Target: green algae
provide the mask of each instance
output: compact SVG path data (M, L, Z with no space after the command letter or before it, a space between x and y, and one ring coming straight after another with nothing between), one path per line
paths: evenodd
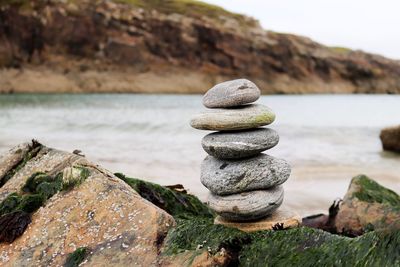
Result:
M143 197L176 218L190 218L195 216L197 217L214 218L214 213L196 197L184 192L180 192L152 183L133 178L129 178L120 173L115 173L116 176L125 182Z
M365 175L360 175L353 178L352 182L359 186L359 190L353 193L352 197L357 197L360 201L364 201L370 203L378 203L385 204L394 208L400 209L400 197L398 194L391 190L382 186L376 182Z
M81 247L77 249L73 252L74 253L69 254L63 266L66 267L78 267L85 259L88 255L89 253L89 249L86 247Z

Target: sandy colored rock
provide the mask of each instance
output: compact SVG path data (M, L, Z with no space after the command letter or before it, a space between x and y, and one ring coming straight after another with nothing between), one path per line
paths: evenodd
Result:
M271 124L275 119L275 115L271 109L263 105L255 104L243 106L237 108L223 109L216 109L208 111L205 111L193 117L190 123L193 128L201 130L223 131L242 130L251 129Z
M236 132L217 132L206 135L202 140L202 147L211 156L221 159L239 159L254 156L277 145L279 141L279 136L277 132L272 129L266 128L261 128L252 130Z
M258 100L260 96L260 91L258 87L252 82L246 79L237 79L235 80L227 81L216 85L212 88L204 95L203 100L203 105L208 108L225 108L234 107L238 106L252 103Z
M280 208L274 212L270 215L260 220L248 222L235 222L229 221L220 216L216 217L214 224L221 224L225 226L238 229L246 232L250 232L266 230L270 230L275 227L278 229L285 229L299 227L301 222L301 217L294 212L284 208Z
M43 171L50 173L64 172L64 179L68 180L68 176L74 175L74 168L84 168L88 171L88 175L82 183L66 191L61 191L53 196L38 210L32 214L32 221L24 233L11 244L0 243L0 266L61 266L65 263L67 256L78 248L86 247L90 252L81 266L154 266L158 265L160 249L164 238L168 231L175 223L173 218L165 212L144 199L124 182L99 166L91 163L84 158L76 155L44 147L38 157L31 160L10 180L0 190L1 197L14 191L19 193L26 179L32 172Z
M283 203L284 191L282 186L278 186L267 190L259 190L224 196L215 195L211 193L209 194L207 204L218 214L228 220L237 221L248 221L260 219L274 212Z
M398 127L392 127L383 129L380 134L380 138L382 143L383 149L388 151L399 152L400 154L400 126L396 126Z

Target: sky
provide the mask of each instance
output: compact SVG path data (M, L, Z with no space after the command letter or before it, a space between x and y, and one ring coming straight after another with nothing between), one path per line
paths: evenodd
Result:
M228 10L248 15L254 17L259 20L265 29L279 32L292 33L309 37L316 41L326 45L333 46L347 47L353 49L359 49L365 51L383 55L390 58L400 59L400 0L273 0L203 0L206 2L212 3L223 7Z

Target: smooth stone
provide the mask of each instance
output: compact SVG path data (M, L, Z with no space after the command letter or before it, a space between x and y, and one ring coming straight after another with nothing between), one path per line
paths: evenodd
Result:
M274 212L283 203L284 191L282 186L278 186L267 190L259 190L225 196L219 196L211 193L208 198L208 204L217 214L226 219L232 221L248 221L260 219Z
M254 156L260 154L260 153L277 145L279 141L279 136L277 132L268 128L261 128L257 129L239 132L217 132L206 135L202 140L202 148L210 155L220 159L239 159Z
M271 109L263 105L255 104L243 106L237 108L223 109L216 109L208 111L205 111L193 117L190 123L192 127L201 130L224 131L241 130L257 128L263 126L270 124L275 120L275 115Z
M252 82L246 79L237 79L235 80L227 81L216 85L212 88L204 95L203 100L203 105L208 108L221 108L234 107L255 102L259 99L261 93L258 87Z
M285 160L276 158L265 154L261 154L258 156L241 160L221 160L208 155L201 164L201 182L206 187L215 195L226 195L244 192L247 191L265 189L273 187L282 184L289 178L291 171L290 165Z
M271 214L260 220L255 221L243 222L236 222L227 220L220 216L217 216L214 221L214 224L220 224L231 228L235 228L245 232L252 232L266 230L271 230L275 228L282 229L286 229L299 227L301 224L301 218L299 215L292 211L284 208L280 208Z

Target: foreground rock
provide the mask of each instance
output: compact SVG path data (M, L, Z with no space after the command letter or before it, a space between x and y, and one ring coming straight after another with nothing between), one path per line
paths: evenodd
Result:
M0 189L1 219L10 216L11 203L18 201L19 195L23 196L21 204L29 199L45 199L40 206L33 206L35 202L21 206L26 214L32 218L26 229L20 233L21 237L15 236L0 243L0 266L60 266L65 264L70 253L84 254L86 266L109 266L111 257L113 266L122 266L135 265L149 266L157 264L160 246L169 229L175 225L174 219L164 211L145 200L127 184L109 172L77 155L56 150L36 144L40 148L37 155L26 161L20 161L17 165L9 163L14 163L21 159L21 153L25 159L33 145L23 145L11 151L0 159L1 180L5 177L4 169L13 174ZM0 228L6 227L2 224Z
M264 128L259 128L259 129L237 132L228 132L226 133L222 132L212 133L205 136L202 140L202 147L208 154L220 159L237 159L255 156L256 155L277 145L279 141L279 136L277 132L272 129Z
M24 172L28 175L37 170L48 172L28 177L22 185L25 203L39 194L44 194L50 197L36 211L30 212L36 205L19 205L24 211L12 212L26 215L17 218L28 217L32 219L25 231L10 244L0 242L0 266L111 266L131 266L136 264L140 266L344 266L397 266L400 261L400 232L395 223L390 225L388 220L383 220L379 227L355 238L349 238L316 229L305 227L285 230L284 225L275 225L272 231L261 231L248 233L220 225L214 225L215 216L212 211L195 197L188 194L181 185L165 187L118 174L114 175L76 155L48 148L37 143L21 145L0 159L1 178L11 177L0 190L16 177L22 178ZM373 196L373 202L392 203L392 197L381 198L388 189L368 186L368 196ZM20 200L19 194L5 198L1 203L0 212L5 212L4 200ZM171 214L176 220L176 227L172 227L174 220L161 209ZM63 176L54 177L53 173L59 174L62 169ZM385 205L381 213L389 212ZM396 202L388 207L397 207ZM389 195L396 198L392 191ZM360 218L366 214L359 213ZM171 226L163 225L171 222ZM92 244L93 239L98 243Z
M223 195L239 193L254 190L266 189L272 187L282 184L289 178L291 171L290 165L284 160L275 158L265 154L260 154L260 155L252 158L237 160L220 160L207 155L201 166L201 180L202 184L215 194L219 195Z
M378 183L364 175L360 175L352 179L350 186L339 208L339 210L335 219L335 225L337 232L349 233L355 235L359 235L367 231L370 231L374 229L383 229L390 225L400 221L400 196L396 193L378 184ZM398 229L400 230L400 225Z
M382 143L383 149L388 151L399 152L400 154L400 126L396 126L398 127L393 127L384 129L381 131L380 138Z
M204 95L203 100L203 105L208 108L224 108L235 107L247 104L252 103L258 100L260 96L260 91L258 87L252 82L246 79L236 79L238 80L227 81L216 85L212 88Z
M265 106L257 104L252 104L241 107L226 109L217 109L210 111L205 111L193 117L190 123L193 128L202 130L223 131L244 130L251 129L271 124L275 119L275 115L271 109Z

